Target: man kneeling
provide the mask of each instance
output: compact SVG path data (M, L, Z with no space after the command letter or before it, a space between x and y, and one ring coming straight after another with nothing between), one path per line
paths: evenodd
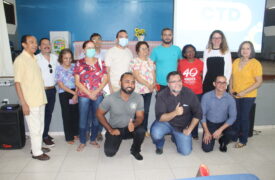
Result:
M96 113L97 117L106 130L107 131L105 136L106 138L104 146L104 151L107 157L111 157L115 155L118 150L123 139L133 138L133 143L130 151L133 156L138 160L144 159L140 153L141 149L141 145L144 139L145 133L145 129L141 125L144 118L144 105L142 96L134 92L135 86L135 81L134 77L132 73L127 72L122 75L120 80L120 84L121 88L120 90L106 97L100 105ZM110 111L110 119L108 123L105 114Z
M167 133L172 135L172 141L176 144L178 152L183 155L187 155L191 153L192 147L192 137L190 134L194 128L198 123L202 116L202 112L201 108L200 103L197 97L191 90L187 88L182 86L182 82L180 74L175 71L169 73L167 77L168 87L158 93L156 101L155 111L156 113L156 120L153 124L151 128L151 135L153 142L156 146L156 154L163 154L163 148L165 140L164 137Z
M220 151L225 152L227 151L227 144L234 138L235 134L231 126L236 119L237 112L236 111L236 104L234 99L232 96L225 92L227 87L226 78L225 76L217 76L215 82L213 82L215 89L203 95L201 103L203 112L203 117L201 121L203 128L203 134L202 147L203 151L208 152L212 151L215 143L215 139L219 139L220 147Z

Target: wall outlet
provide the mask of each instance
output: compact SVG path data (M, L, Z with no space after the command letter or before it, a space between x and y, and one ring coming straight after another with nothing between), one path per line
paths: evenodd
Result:
M9 104L9 99L3 99L2 103L5 104Z

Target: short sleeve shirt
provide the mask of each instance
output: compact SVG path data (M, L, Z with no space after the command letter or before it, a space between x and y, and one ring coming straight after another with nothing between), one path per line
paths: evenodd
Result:
M120 91L118 91L114 93L104 98L104 99L100 105L99 108L105 111L106 112L110 112L110 117L109 124L110 124L112 128L122 128L127 127L130 120L130 118L134 120L135 114L138 111L144 111L144 104L142 96L134 92L129 97L128 101L124 101L121 97L120 95Z
M189 62L187 59L183 59L179 61L178 68L178 72L182 75L182 79L183 85L184 86L190 89L196 94L202 94L202 79L203 67L203 63L201 60L197 59L194 60L194 62Z
M178 60L182 58L180 48L177 46L172 45L169 47L164 47L161 45L154 48L150 57L152 60L156 65L156 79L158 84L166 86L167 85L166 78L169 72L177 70Z
M130 70L133 71L138 71L141 78L148 82L149 84L153 84L154 82L154 75L155 67L154 63L150 60L150 57L147 61L139 59L140 58L134 58L130 63ZM149 93L150 91L148 87L142 84L137 81L136 80L135 92L142 94Z
M88 90L95 90L99 87L102 82L103 76L107 74L107 70L104 62L102 59L102 69L100 66L98 62L98 61L93 65L89 65L85 62L85 58L81 60L77 61L74 71L74 75L79 75L80 79L80 83L85 86ZM79 96L84 97L88 97L83 91L82 93L79 89L78 94ZM99 96L103 94L102 92L97 95Z
M75 64L71 64L70 68L66 69L61 65L57 66L56 71L55 78L56 82L62 82L64 85L65 86L69 88L70 89L75 89L75 81L74 74L73 69L74 71ZM58 91L60 93L64 92L65 91L61 88L59 88Z
M233 63L233 70L232 74L233 78L233 91L238 93L244 90L253 85L256 81L255 82L255 77L262 76L262 67L261 63L257 60L253 58L254 59L249 60L247 64L241 69L239 69L239 66L240 60L238 57ZM257 95L257 89L254 90L248 93L244 96L242 97L256 97Z
M14 65L14 81L20 83L21 88L25 99L27 104L31 107L38 107L47 103L46 94L45 95L44 85L40 68L37 62L37 58L35 56L31 56L29 53L24 50L23 51L15 60Z

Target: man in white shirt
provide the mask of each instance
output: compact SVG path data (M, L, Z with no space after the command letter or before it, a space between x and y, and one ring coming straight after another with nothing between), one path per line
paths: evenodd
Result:
M39 48L41 52L37 55L38 63L40 67L42 73L42 77L44 81L44 85L48 103L46 104L45 111L45 120L44 124L43 141L48 147L52 147L55 145L53 141L54 139L48 134L54 108L56 95L56 91L55 84L56 86L55 77L55 71L56 67L58 64L57 60L58 58L57 56L51 53L51 47L50 40L47 38L42 38L39 43Z
M132 58L133 60L133 55L130 49L127 47L128 43L128 35L126 30L121 30L117 33L116 38L116 45L108 50L105 57L105 63L107 67L109 82L109 86L111 94L112 93L119 90L120 88L119 82L122 74L129 71L129 65Z

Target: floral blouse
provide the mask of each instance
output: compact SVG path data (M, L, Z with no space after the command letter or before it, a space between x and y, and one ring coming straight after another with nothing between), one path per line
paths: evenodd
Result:
M155 83L154 82L154 77L155 65L151 59L149 57L147 61L142 60L139 58L134 58L134 59L130 61L130 70L133 71L139 71L139 75L145 80L151 84ZM136 82L135 92L140 93L138 94L143 94L150 93L150 92L149 88L142 84L137 81Z
M95 90L99 87L102 82L102 79L105 74L107 74L107 69L103 60L101 60L102 62L102 69L100 66L98 62L98 60L94 65L90 65L86 64L85 59L83 59L78 61L77 60L76 66L74 70L74 74L77 75L79 75L80 79L80 83L85 86L88 90ZM83 91L82 93L79 89L78 94L78 96L85 97L89 98L88 97ZM103 94L101 91L98 95L99 96Z
M71 64L71 67L69 69L65 69L62 65L58 65L56 68L55 78L56 82L61 82L67 87L70 89L75 89L75 84L74 71L73 73L75 65L76 64ZM58 88L58 93L62 93L65 92L64 89L60 88Z

